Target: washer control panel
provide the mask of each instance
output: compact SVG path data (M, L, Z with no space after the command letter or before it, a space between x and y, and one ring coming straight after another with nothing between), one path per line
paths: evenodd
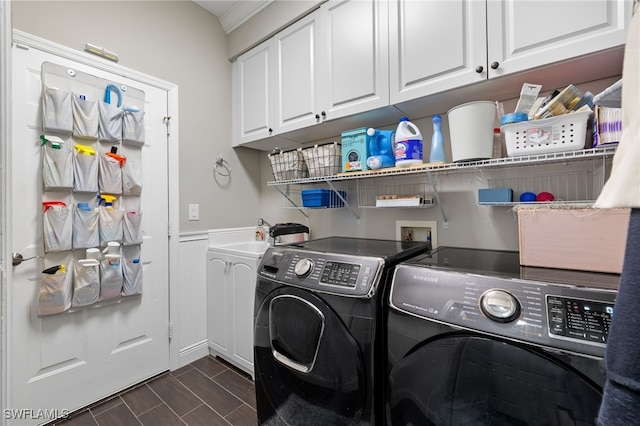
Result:
M362 257L305 251L288 248L280 248L267 251L263 258L258 274L264 277L291 285L327 293L358 297L372 297L376 293L384 265L384 259L373 257Z
M614 307L612 303L604 303L592 300L578 299L551 295L547 295L547 306L549 321L549 331L552 337L582 340L604 344L606 343L611 323Z

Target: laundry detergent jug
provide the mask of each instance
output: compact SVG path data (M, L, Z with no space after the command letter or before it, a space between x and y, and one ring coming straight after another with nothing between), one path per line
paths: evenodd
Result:
M367 164L370 169L386 168L395 166L395 156L394 139L395 131L391 130L379 130L372 128L367 128L367 144L369 157L367 159Z
M398 167L407 167L409 166L423 164L423 139L419 129L404 116L399 123L395 135L395 165Z

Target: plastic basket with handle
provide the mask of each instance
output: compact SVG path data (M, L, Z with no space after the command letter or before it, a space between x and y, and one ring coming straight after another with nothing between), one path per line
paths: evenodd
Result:
M591 116L591 111L569 113L561 116L538 120L526 121L504 125L500 128L504 136L508 156L521 156L579 150L585 148L587 141L588 120Z

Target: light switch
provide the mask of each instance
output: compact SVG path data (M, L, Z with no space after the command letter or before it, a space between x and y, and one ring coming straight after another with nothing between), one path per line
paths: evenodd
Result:
M189 221L195 221L199 220L199 204L189 204Z

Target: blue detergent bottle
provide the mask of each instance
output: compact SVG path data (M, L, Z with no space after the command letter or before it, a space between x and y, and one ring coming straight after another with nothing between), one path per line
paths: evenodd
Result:
M395 166L395 161L394 138L395 131L391 130L379 130L372 128L367 128L367 144L369 156L367 159L367 164L370 169L375 169L391 167Z
M431 144L429 162L432 163L446 163L446 156L444 146L444 141L441 128L441 122L442 120L440 115L434 115L432 119L433 125L433 132Z

